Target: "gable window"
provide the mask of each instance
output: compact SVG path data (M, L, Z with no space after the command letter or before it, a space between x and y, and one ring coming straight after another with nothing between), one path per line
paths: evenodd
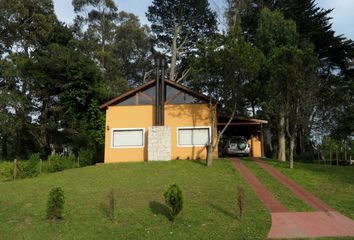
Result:
M208 144L209 144L210 134L210 127L188 127L184 128L177 128L178 133L177 134L177 143L179 147L190 146L204 146Z
M144 147L144 129L142 128L132 128L128 129L124 128L125 129L112 129L112 148L135 148Z

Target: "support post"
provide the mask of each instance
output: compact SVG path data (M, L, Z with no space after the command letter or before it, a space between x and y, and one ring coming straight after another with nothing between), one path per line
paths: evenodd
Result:
M262 158L265 157L264 150L264 136L263 129L263 125L264 124L260 123L260 133L261 137L260 135L261 139L261 156Z

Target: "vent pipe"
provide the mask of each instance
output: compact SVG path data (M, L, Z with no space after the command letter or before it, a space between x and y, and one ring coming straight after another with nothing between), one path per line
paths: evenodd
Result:
M164 126L164 111L165 93L165 78L164 80L165 72L165 60L163 57L161 60L161 93L160 108L161 106L160 115L160 120L161 118L160 125L163 126Z
M159 84L160 74L160 59L158 58L155 59L156 69L156 78L155 95L155 115L154 119L155 123L154 122L155 126L159 126L160 124L159 118L160 112L160 100L159 102L160 96Z
M165 82L164 78L165 72L165 59L161 57L159 59L159 57L155 59L156 69L156 81L155 110L155 116L154 118L155 122L155 126L163 126L164 124L164 111L165 91Z

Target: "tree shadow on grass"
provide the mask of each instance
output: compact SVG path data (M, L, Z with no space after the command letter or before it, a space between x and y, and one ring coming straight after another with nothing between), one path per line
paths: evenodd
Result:
M219 206L209 202L209 205L214 209L227 216L233 219L235 219L239 220L238 216L237 216L233 213L229 211L228 211L223 208Z
M171 221L172 220L170 212L170 209L165 205L159 202L153 201L152 200L149 204L149 206L152 212L156 215L162 215L166 217L167 219Z
M204 166L206 166L206 160L198 159L194 159L196 160L189 160L190 162Z

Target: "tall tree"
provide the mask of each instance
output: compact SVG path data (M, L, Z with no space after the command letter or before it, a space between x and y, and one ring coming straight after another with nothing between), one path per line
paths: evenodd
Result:
M279 149L278 154L279 160L285 160L285 134L287 134L289 139L289 157L290 167L293 167L294 154L296 135L299 128L306 127L309 123L310 119L316 100L318 82L316 76L317 59L311 48L300 49L295 46L282 46L284 47L275 48L269 57L267 70L268 68L269 79L266 84L266 91L269 97L266 103L265 109L269 114L274 116L278 121L277 127L278 131L278 145Z
M111 96L117 95L126 91L130 87L135 86L142 83L147 76L146 72L150 71L151 65L151 55L152 43L149 34L149 30L147 26L141 26L137 16L124 12L118 12L118 9L113 0L87 0L83 1L79 0L72 1L76 14L75 23L73 27L77 41L78 48L84 53L91 57L94 61L98 63L102 72L107 89Z
M239 35L230 34L226 36L219 36L213 40L199 44L199 48L198 55L189 58L192 69L191 73L193 77L189 84L198 91L208 94L210 98L209 108L211 109L211 127L215 125L217 113L215 108L219 106L218 113L223 113L230 116L230 123L235 114L243 115L246 110L244 103L244 90L249 83L253 82L257 78L264 63L264 57L261 51L253 46ZM211 165L214 150L217 148L222 135L228 126L227 124L218 135L215 142L212 136L211 141L208 151L207 165ZM214 134L214 127L211 132Z
M150 30L147 25L141 26L138 17L133 14L124 12L119 12L118 17L118 24L115 29L114 37L114 41L112 44L112 55L116 62L116 64L111 65L111 72L118 68L123 77L127 79L129 86L133 87L141 84L150 79L153 67L152 64L152 48L153 46L150 34Z
M266 8L262 10L258 25L256 36L257 47L258 45L269 59L272 55L276 49L290 45L295 45L298 40L298 35L296 31L296 24L291 20L286 20L282 14L278 11L273 12ZM276 110L275 119L277 123L278 136L278 159L284 161L285 161L286 157L285 155L286 153L285 149L286 145L286 107L281 100L274 104L273 104ZM285 94L286 89L276 88L269 88L272 90L268 91L268 96L273 96L279 94ZM287 76L276 76L276 82L280 81L287 82L286 78L283 78ZM272 101L273 97L266 100ZM279 84L280 88L285 85ZM269 68L273 68L270 65Z
M151 6L149 6L146 16L151 23L151 28L156 37L157 43L157 47L163 49L171 59L169 79L176 81L185 77L189 70L185 69L180 73L176 64L196 49L197 42L204 38L210 37L216 30L216 14L210 8L207 0L197 0L193 1L185 0L174 0L170 1L158 0L154 0Z
M30 129L32 128L31 120L32 116L32 102L35 101L32 97L29 91L30 87L30 79L22 72L19 69L32 55L36 51L44 46L47 46L53 40L54 36L55 27L58 22L54 13L54 8L51 0L37 1L32 1L28 0L22 1L13 1L3 0L0 6L1 24L2 28L0 34L0 47L7 53L1 57L1 65L0 94L6 99L11 100L4 103L4 109L3 113L6 117L1 120L11 119L16 123L15 128L12 132L12 136L7 132L0 132L6 137L2 139L14 144L11 146L16 149L14 154L21 157L26 156L30 150L36 149L36 145L31 139Z
M254 43L262 8L267 7L272 10L277 10L283 13L287 19L291 19L295 21L298 34L301 41L310 41L314 46L314 51L318 56L319 62L317 74L321 79L318 86L320 102L316 105L315 118L322 122L329 122L326 120L331 119L331 123L325 124L319 124L324 132L332 131L333 132L351 133L350 126L345 122L349 122L354 118L348 118L351 114L334 114L333 109L346 109L346 111L352 112L348 106L348 99L352 95L350 90L350 83L354 76L353 72L352 61L354 57L354 42L341 35L336 35L332 27L329 15L334 9L323 9L317 5L315 0L286 0L282 1L262 0L242 0L243 8L239 12L242 17L242 24L245 36ZM305 137L309 137L308 133Z

